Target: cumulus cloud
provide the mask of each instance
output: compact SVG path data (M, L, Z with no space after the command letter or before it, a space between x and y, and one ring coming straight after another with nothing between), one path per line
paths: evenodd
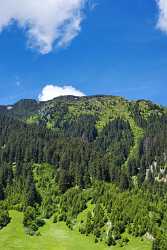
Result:
M159 8L160 13L159 15L159 19L157 25L158 28L164 32L167 33L167 0L156 0L157 3Z
M63 86L63 87L55 85L46 85L42 90L42 91L39 95L38 97L39 101L47 101L59 96L65 96L69 95L76 96L85 96L85 94L79 90L78 90L72 86Z
M8 26L14 22L20 27L24 29L27 35L28 39L28 46L34 48L38 49L42 54L46 54L50 52L53 48L53 44L58 47L66 46L77 36L81 29L81 23L83 19L83 12L85 5L88 0L4 0L0 0L0 32Z

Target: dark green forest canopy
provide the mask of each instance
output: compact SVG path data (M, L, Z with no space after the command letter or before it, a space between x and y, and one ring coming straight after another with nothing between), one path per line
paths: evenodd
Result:
M95 206L93 215L88 213L86 220L80 228L81 233L93 233L97 239L102 236L101 231L109 221L113 225L107 233L108 237L106 241L108 245L115 244L125 230L136 236L142 236L148 233L155 239L153 245L154 249L163 249L167 226L165 210L167 173L167 109L145 100L135 101L128 101L120 97L108 96L76 97L68 96L57 98L51 101L39 103L34 100L22 100L12 106L0 106L0 199L7 209L13 207L23 211L28 206L25 216L24 224L34 231L44 223L39 217L48 218L55 213L55 220L65 220L69 226L73 227L77 215L87 208L89 201ZM131 210L130 206L135 207L135 214ZM33 218L32 221L26 218Z

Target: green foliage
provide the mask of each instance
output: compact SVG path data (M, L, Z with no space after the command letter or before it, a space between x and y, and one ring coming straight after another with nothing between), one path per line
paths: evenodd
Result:
M167 248L167 240L166 235L163 235L159 236L153 241L152 250L166 250Z
M127 232L132 237L145 237L149 235L154 242L153 247L163 249L166 245L165 241L167 226L165 213L166 209L167 151L167 111L159 106L146 101L129 102L119 97L93 96L95 97L61 97L45 103L38 103L32 100L23 100L13 105L11 110L7 110L4 106L0 111L0 200L6 207L2 209L2 222L5 221L3 214L8 209L16 209L24 212L24 226L29 234L33 234L45 223L41 218L49 218L53 215L52 222L64 221L71 230L78 228L82 234L91 235L96 243L103 240L108 246L117 244L124 245L128 244L126 237Z
M49 218L52 216L56 209L58 201L57 197L58 195L58 187L56 182L55 171L54 167L50 165L45 163L46 164L33 164L33 175L36 188L41 198L41 200L39 210L41 215L45 218Z
M116 243L114 239L112 234L112 230L109 230L107 237L106 244L109 246L117 244Z
M39 227L43 226L45 223L45 221L38 217L38 215L35 209L35 208L28 206L25 211L24 213L23 224L26 229L26 232L31 235L34 235L36 231L37 231Z
M26 250L31 250L29 249L37 250L41 249L42 250L62 250L66 249L71 250L76 250L80 249L85 250L109 250L109 248L102 243L95 244L93 238L82 235L76 230L69 230L65 223L61 223L53 224L51 219L46 221L46 224L42 227L39 230L40 235L31 236L26 234L22 222L23 218L23 214L19 212L15 211L10 211L11 222L2 230L0 230L0 249L7 250L19 250L17 249ZM144 250L151 250L151 243L146 240L142 241L136 238L130 238L130 242L128 243L127 247L123 248L116 246L113 247L113 250Z
M82 234L90 235L90 234L94 235L97 240L99 238L105 241L109 245L113 245L117 244L125 246L128 242L128 238L123 236L127 233L135 237L149 237L150 240L157 239L163 235L161 232L163 231L166 224L166 217L164 217L167 209L166 204L166 189L159 189L159 191L156 190L157 193L151 192L149 188L144 187L141 189L121 192L116 186L99 182L97 183L89 190L92 203L94 203L94 208L87 210L87 212L82 218L82 222L80 219L79 230ZM68 214L71 209L66 207L66 214Z
M1 229L7 225L10 221L10 219L8 211L6 209L0 208L0 229Z

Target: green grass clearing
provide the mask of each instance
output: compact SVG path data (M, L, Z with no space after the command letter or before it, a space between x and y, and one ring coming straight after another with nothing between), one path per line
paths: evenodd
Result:
M23 218L23 214L19 212L15 211L10 212L11 219L11 223L6 227L0 230L0 249L5 250L110 250L142 250L151 250L151 242L147 241L141 241L141 239L132 238L130 242L127 246L122 248L118 247L108 247L101 243L95 244L92 237L87 237L82 235L76 231L72 231L66 227L65 223L59 223L55 224L50 220L48 220L45 226L39 230L42 236L30 236L25 234L24 229L22 223Z

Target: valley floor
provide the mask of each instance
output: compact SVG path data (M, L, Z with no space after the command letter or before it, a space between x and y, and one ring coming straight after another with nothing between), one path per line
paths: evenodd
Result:
M10 211L11 221L9 225L0 231L0 249L7 250L96 250L110 250L108 249L117 250L151 250L151 243L148 241L141 241L141 239L136 239L132 238L127 246L122 248L118 247L108 247L101 243L95 244L92 238L81 235L79 232L69 230L64 223L59 223L55 224L48 220L44 227L40 229L40 236L30 236L25 234L23 226L22 227L23 214L19 212L15 211Z

